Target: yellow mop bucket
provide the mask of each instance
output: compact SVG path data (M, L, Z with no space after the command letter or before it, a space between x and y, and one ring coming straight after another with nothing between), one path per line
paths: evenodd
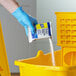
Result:
M76 13L74 12L56 12L57 20L57 45L60 46L61 46L61 51L55 51L55 58L56 66L53 66L52 63L51 55L50 53L46 54L42 54L44 53L41 51L38 52L37 56L32 58L21 60L19 60L15 61L15 65L19 66L20 70L20 76L76 76Z
M42 54L44 53L42 51L38 51L38 52L37 56L32 58L20 60L15 61L15 65L19 66L20 72L20 76L76 76L76 66L60 66L62 65L61 62L61 51L55 51L55 56L56 66L52 66L52 64L51 60L52 62L51 58L51 54L50 53L46 54Z

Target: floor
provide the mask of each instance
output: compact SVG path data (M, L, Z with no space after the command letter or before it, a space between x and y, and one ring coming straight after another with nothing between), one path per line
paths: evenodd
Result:
M15 73L11 74L11 76L20 76L20 74L18 73Z

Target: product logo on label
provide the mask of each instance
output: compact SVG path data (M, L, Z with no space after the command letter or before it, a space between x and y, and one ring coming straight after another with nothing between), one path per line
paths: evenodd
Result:
M41 28L45 27L44 26L44 24L40 24Z

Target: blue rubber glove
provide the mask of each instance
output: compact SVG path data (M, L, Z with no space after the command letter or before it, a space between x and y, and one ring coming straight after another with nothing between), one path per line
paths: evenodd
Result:
M37 23L37 20L34 18L30 16L25 12L23 11L22 7L18 7L12 14L19 22L25 29L27 37L28 35L28 28L29 26L33 34L35 33L35 28L34 28Z

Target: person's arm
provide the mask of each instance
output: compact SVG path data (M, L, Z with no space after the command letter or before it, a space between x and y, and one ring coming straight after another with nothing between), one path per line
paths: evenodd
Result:
M33 27L37 24L37 20L34 18L30 16L25 12L24 11L22 8L23 7L20 7L18 3L14 0L0 0L0 4L6 8L18 21L25 29L27 37L28 35L28 27L30 27L32 33L35 33L35 28Z
M0 4L4 7L11 13L12 13L19 7L18 3L14 0L0 0Z

